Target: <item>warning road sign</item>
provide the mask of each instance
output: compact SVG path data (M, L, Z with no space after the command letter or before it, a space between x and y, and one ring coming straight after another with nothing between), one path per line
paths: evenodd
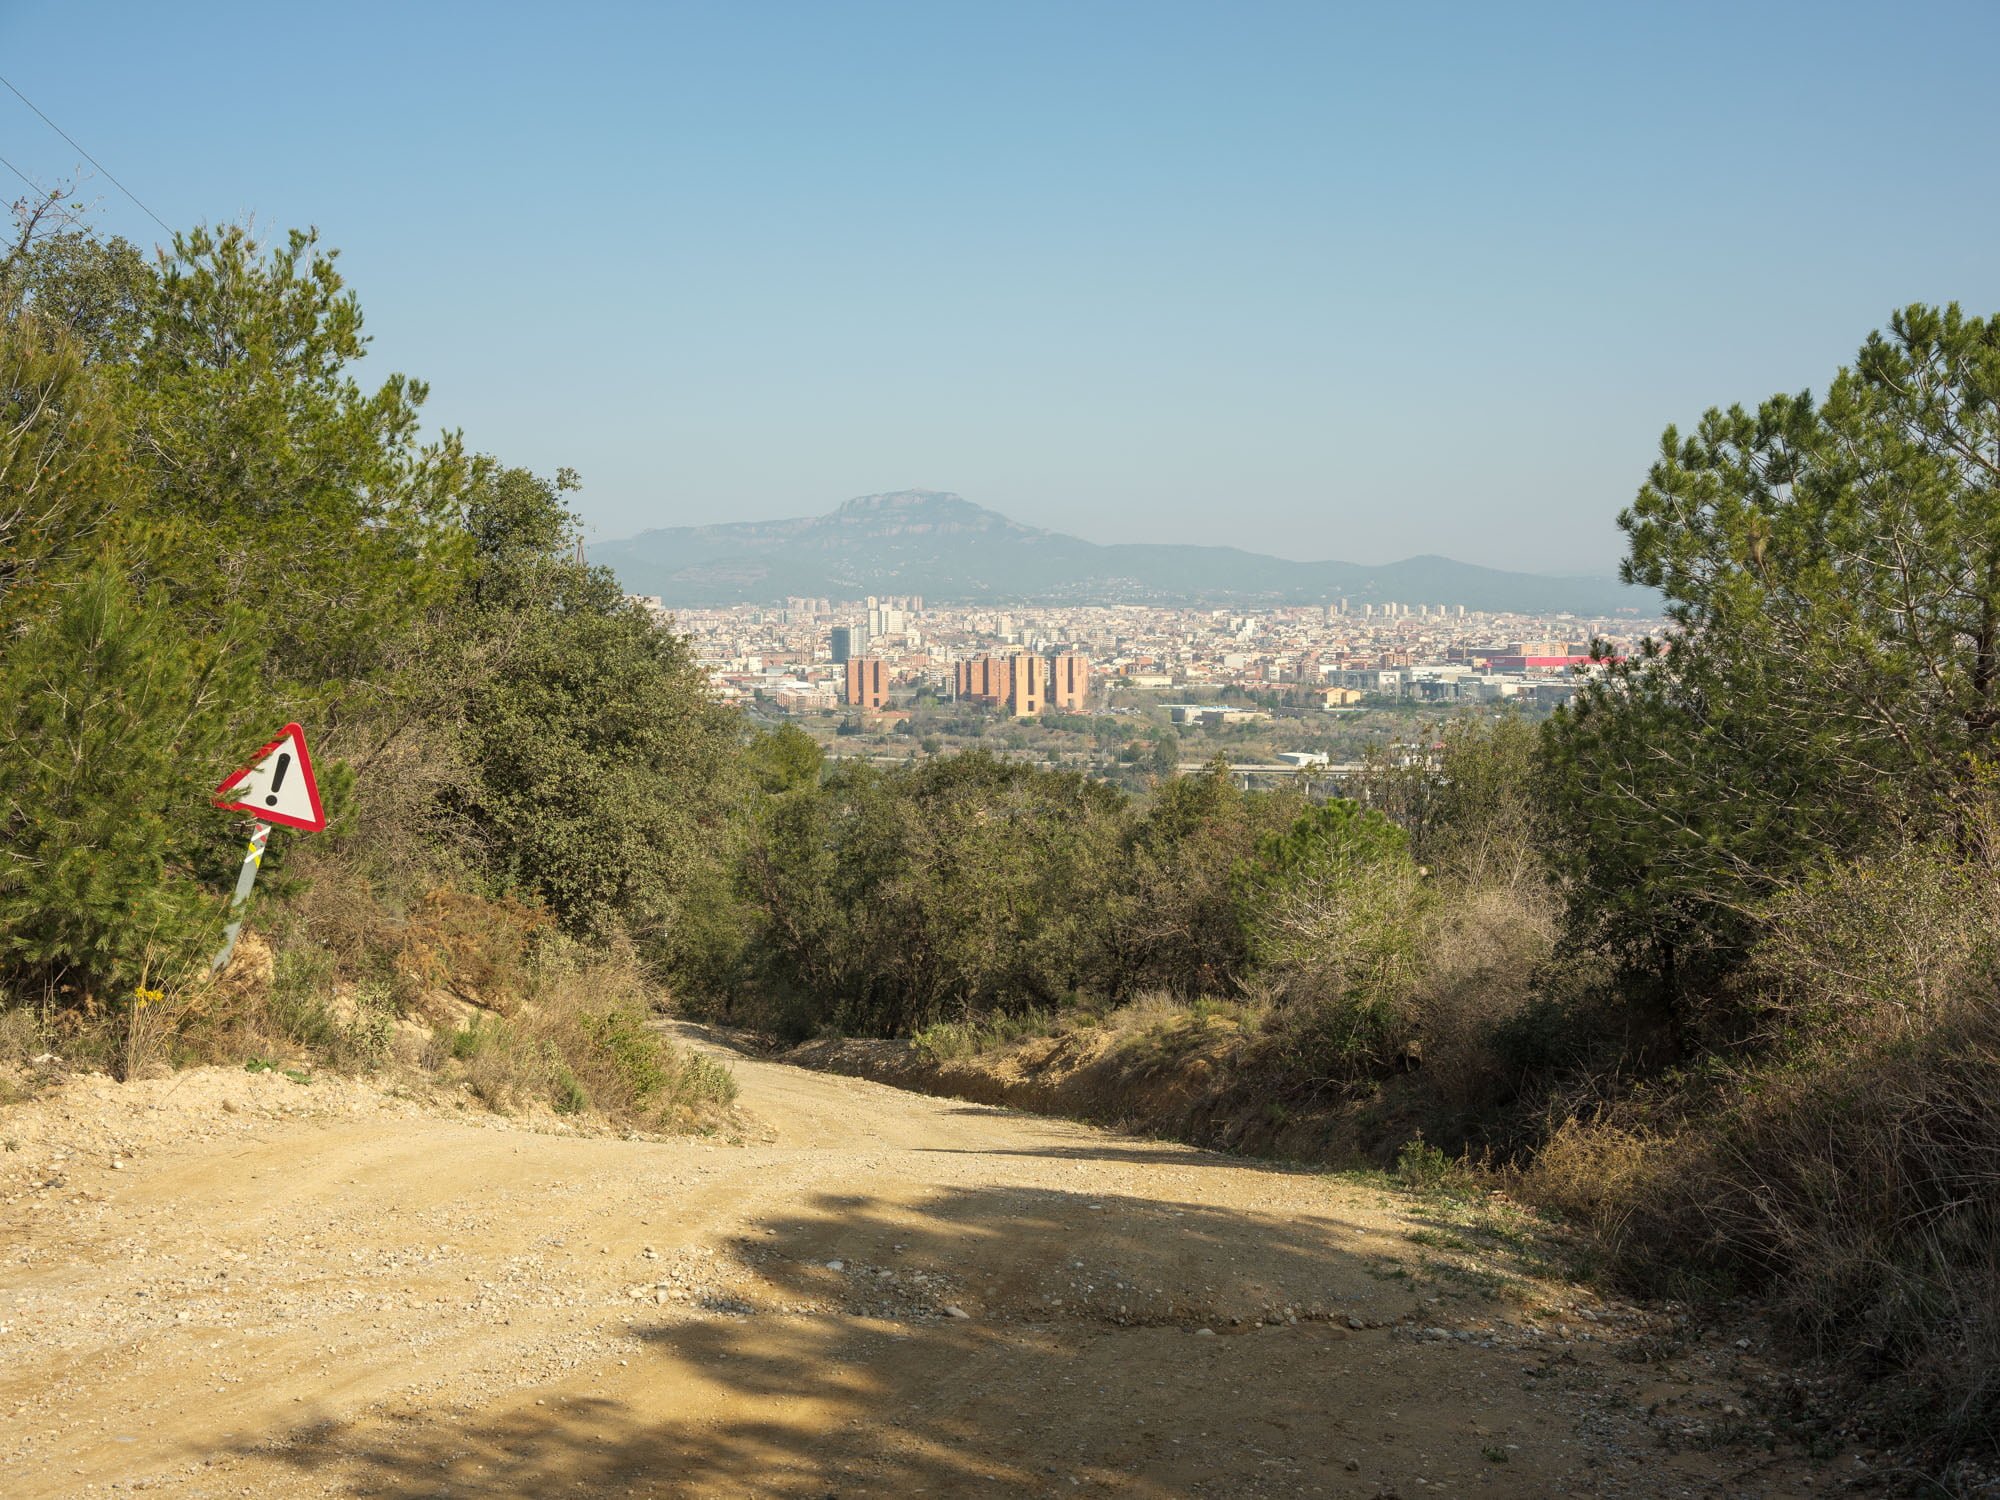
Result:
M302 728L296 722L285 726L279 737L258 751L253 763L234 773L215 790L216 807L243 812L259 820L309 831L323 830L326 824Z

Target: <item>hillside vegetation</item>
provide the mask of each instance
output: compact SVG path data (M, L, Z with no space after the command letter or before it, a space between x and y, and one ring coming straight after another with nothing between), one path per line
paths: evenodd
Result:
M32 1088L49 1055L130 1076L195 1060L428 1070L500 1107L602 1112L632 1124L698 1123L728 1098L726 1075L662 1045L644 1019L660 1003L788 1036L902 1035L945 1057L1031 1035L1105 1027L1141 1062L1200 1054L1216 1092L1261 1111L1288 1150L1474 1169L1593 1228L1616 1275L1651 1291L1762 1297L1795 1339L1866 1386L1885 1430L1920 1436L1941 1463L1992 1448L2000 1428L2000 767L2000 323L1918 306L1898 315L1828 387L1673 428L1630 510L1628 577L1669 600L1672 627L1540 728L1504 716L1439 725L1431 755L1384 758L1353 799L1240 792L1224 771L1160 778L1144 795L971 752L888 771L827 763L801 732L749 735L716 708L683 640L625 603L609 574L571 561L570 472L542 478L420 429L421 381L363 382L360 307L310 233L261 247L240 229L191 231L151 263L126 244L27 227L0 276L0 1087ZM274 838L250 918L269 959L210 978L244 834L208 790L288 718L311 732L332 827ZM1301 1116L1331 1122L1316 1142L1283 1132Z
M727 1098L727 1078L664 1048L642 1024L692 883L726 814L734 744L682 642L627 605L610 575L571 562L570 475L548 481L469 450L458 435L419 439L425 386L398 374L365 387L361 314L330 253L304 232L265 248L240 229L192 231L151 264L128 245L71 231L41 236L31 218L0 270L0 998L0 1065L50 1053L131 1074L193 1060L299 1061L372 1070L400 1061L459 1081L495 1104L606 1112L638 1124L700 1119ZM275 834L251 920L273 944L268 972L209 977L248 825L209 806L209 790L291 718L309 727L332 825L324 834Z

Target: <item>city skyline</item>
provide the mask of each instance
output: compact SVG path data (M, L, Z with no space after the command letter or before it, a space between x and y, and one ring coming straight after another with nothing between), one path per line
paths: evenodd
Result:
M720 700L812 722L854 713L873 723L901 719L922 698L1018 720L1097 714L1117 692L1210 717L1250 710L1158 701L1157 695L1235 695L1295 718L1312 719L1373 703L1414 700L1450 706L1508 704L1542 710L1568 701L1583 678L1604 670L1597 653L1623 658L1661 621L1487 612L1450 604L1286 606L1243 610L1133 605L1033 605L1007 609L940 603L913 596L874 596L863 599L788 598L778 607L746 604L672 613L646 597L635 601L671 619L688 638Z

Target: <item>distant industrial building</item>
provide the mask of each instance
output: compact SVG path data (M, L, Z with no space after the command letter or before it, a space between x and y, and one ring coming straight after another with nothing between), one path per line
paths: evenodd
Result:
M1210 705L1177 703L1159 705L1167 710L1171 723L1217 728L1254 722L1273 717L1268 711L1224 705Z

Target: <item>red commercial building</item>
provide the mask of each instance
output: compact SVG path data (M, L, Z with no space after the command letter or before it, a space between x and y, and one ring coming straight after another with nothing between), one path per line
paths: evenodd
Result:
M1490 657L1490 670L1497 671L1556 670L1588 664L1591 659L1587 654L1540 655L1528 654L1504 654Z

